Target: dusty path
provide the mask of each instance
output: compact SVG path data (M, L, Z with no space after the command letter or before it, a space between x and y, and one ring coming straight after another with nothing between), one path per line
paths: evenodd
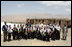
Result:
M44 41L35 39L30 39L26 40L22 39L20 41L16 40L10 41L11 42L6 41L8 42L3 42L3 36L1 34L1 46L71 46L71 28L69 29L68 30L67 36L68 34L67 39L68 40L60 40L52 41L52 40L49 42ZM62 34L61 33L61 35L62 35Z

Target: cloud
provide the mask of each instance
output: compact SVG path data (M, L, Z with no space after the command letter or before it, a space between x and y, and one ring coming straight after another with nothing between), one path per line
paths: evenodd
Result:
M6 7L7 7L7 3L2 1L1 4L1 6Z
M40 10L45 10L45 8L41 7L43 8L36 8Z
M71 8L70 10L71 6L71 1L39 1L39 3L40 3L47 6L48 7L52 6L52 7L56 9L57 8L65 9L63 10L69 13L71 13Z
M48 6L53 6L51 5L60 6L71 6L71 1L39 1L40 3L45 5Z
M59 8L59 6L55 6L54 8Z
M16 6L20 8L24 6L24 4L18 4L18 5Z
M71 13L71 9L67 8L67 9L64 10L68 12Z

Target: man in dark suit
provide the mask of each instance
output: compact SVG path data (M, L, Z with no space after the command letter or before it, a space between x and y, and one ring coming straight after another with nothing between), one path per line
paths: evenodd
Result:
M4 36L4 42L7 41L7 30L8 26L5 21L5 25L3 25L2 29Z

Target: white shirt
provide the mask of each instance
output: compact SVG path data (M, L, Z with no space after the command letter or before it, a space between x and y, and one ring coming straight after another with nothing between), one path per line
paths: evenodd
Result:
M47 31L49 33L52 31L48 28Z
M43 27L46 27L46 25L43 25Z
M23 30L25 27L24 25Z
M17 27L18 31L19 34L19 27Z
M46 26L49 27L49 25Z
M46 32L46 29L43 31Z
M34 28L33 26L33 30L36 30L35 26Z
M53 26L50 26L50 28L53 28Z
M27 32L27 27L26 30Z
M64 28L66 32L66 27L64 27Z
M41 29L40 32L42 33L44 30L45 29Z
M56 29L60 31L61 27L60 29L60 26L55 26Z
M9 26L7 31L10 33L13 32L11 28Z
M39 26L42 27L44 25L42 24Z
M53 26L53 30L54 32L54 28Z

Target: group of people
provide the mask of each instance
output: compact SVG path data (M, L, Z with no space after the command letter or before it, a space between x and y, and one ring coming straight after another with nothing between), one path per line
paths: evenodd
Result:
M11 25L6 25L6 21L4 26L3 24L2 30L4 31L4 42L8 40L9 41L11 40L11 34L13 36L13 40L14 40L27 39L25 40L30 39L34 39L35 38L45 41L50 41L50 37L52 41L53 40L60 40L60 35L61 29L63 29L62 32L63 30L63 38L61 39L66 40L66 31L68 30L64 30L66 29L64 26L64 29L62 28L61 27L61 26L57 24L43 25L44 24L40 25L36 25L30 24L31 25L25 24L21 25L23 24L19 25L16 26L15 23L13 28L11 28ZM7 38L8 35L8 39Z

